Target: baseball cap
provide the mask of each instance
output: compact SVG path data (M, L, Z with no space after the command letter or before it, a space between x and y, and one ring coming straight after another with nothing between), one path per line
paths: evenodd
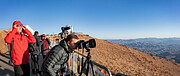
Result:
M24 25L19 21L14 21L13 23L13 27L15 25Z

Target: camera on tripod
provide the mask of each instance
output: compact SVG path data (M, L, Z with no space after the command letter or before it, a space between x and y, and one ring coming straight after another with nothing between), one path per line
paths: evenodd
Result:
M89 48L95 48L96 47L96 43L95 39L89 39L88 41L82 40L78 41L76 45L78 45L76 47L76 49L77 47L79 52L79 49L83 49L82 50L82 54L81 53L74 51L74 52L78 53L78 57L77 61L78 59L77 70L80 75L78 76L82 76L82 73L83 73L87 74L85 75L88 76L89 68L90 66L92 68L93 76L95 76L95 73L94 73L92 61L90 60L91 58L91 52L90 54L91 49ZM80 62L79 55L81 55L83 56L81 62L81 66L82 66L80 70ZM84 53L84 47L86 49L86 53L87 51L88 53L86 57L83 53ZM84 58L85 56L86 60L84 62ZM86 72L82 72L85 71L84 68L85 69L86 67Z
M71 29L70 27L61 27L62 32L66 32L64 31Z
M65 27L61 27L62 32L61 35L61 39L63 39L68 35L72 33L72 27L73 26L69 25Z
M65 27L61 27L62 32L68 31L66 32L71 33L72 33L73 29L72 25L66 25Z
M78 49L86 48L84 49L95 48L96 47L96 43L95 39L91 39L87 41L81 40L78 42L78 47L77 45Z

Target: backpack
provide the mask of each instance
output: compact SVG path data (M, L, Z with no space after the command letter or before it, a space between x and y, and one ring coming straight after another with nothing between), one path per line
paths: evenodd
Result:
M36 47L36 43L29 43L28 46L29 52L33 55L39 55L40 53L37 49Z
M29 43L28 46L29 52L31 53L35 51L37 51L36 48L36 44L34 43Z

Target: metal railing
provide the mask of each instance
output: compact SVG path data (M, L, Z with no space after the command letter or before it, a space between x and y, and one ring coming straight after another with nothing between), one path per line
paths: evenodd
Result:
M106 67L102 65L97 63L94 61L90 60L91 63L92 61L93 67L91 67L90 66L88 75L93 75L94 72L94 74L96 76L112 76L112 75L109 69ZM70 66L72 71L77 74L79 75L81 73L78 73L78 71L77 66L74 65L80 65L81 69L79 70L82 70L83 65L85 62L85 60L81 59L84 58L86 59L88 57L76 51L74 51L71 56L72 60L71 66ZM87 68L84 70L83 69L83 73L86 73L84 71L89 70ZM80 57L75 54L77 54L81 56L81 58ZM104 72L102 72L103 69ZM79 62L78 60L79 57ZM92 70L93 68L93 71Z
M78 69L77 70L77 66L74 65L77 64L75 65L79 64L81 66L82 67L84 63L86 58L87 58L87 56L83 54L76 51L74 51L71 55L70 59L71 58L72 59L71 62L73 62L68 64L70 64L69 67L70 67L69 70L70 70L74 73L78 74L78 75L74 75L77 76L79 76ZM112 76L112 75L109 69L106 67L102 65L97 63L94 61L90 60L93 64L94 65L96 66L93 66L95 76ZM51 48L54 46L59 44L60 43L51 40L51 46L50 44ZM93 73L91 69L92 69L90 66L89 70L89 74L92 75ZM128 76L126 75L119 73L123 76ZM78 62L78 58L80 58L79 61L80 59L79 63ZM82 56L81 57L81 58L79 56L78 55ZM75 74L70 75L73 76L75 76L73 75ZM88 68L84 69L87 70L87 69ZM103 73L102 71L103 69Z

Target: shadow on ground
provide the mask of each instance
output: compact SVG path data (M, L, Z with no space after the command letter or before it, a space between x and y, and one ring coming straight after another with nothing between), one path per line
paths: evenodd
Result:
M7 55L9 54L4 54L0 53L0 76L13 76L14 74L14 70L13 72L10 68L9 70L9 67L13 67L13 65L8 63L8 60L11 58Z
M1 66L0 67L0 76L9 76L7 75L12 76L14 75L14 72L8 69L4 68Z

